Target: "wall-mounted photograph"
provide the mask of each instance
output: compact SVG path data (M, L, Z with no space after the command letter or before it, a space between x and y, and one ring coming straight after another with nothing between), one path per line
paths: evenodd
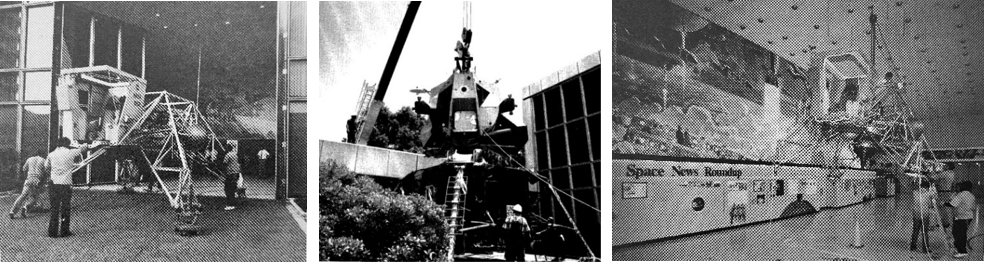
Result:
M305 261L305 143L306 121L305 94L305 2L117 2L4 1L0 3L0 139L0 205L10 212L1 221L0 260L42 262L68 261L187 262L226 261Z
M613 4L612 59L612 258L618 260L983 260L983 86L983 6L965 2L887 1L748 1L614 0Z
M412 2L320 2L320 86L315 97L321 104L312 106L323 124L311 130L319 140L319 260L325 261L598 261L601 254L601 169L600 120L601 66L599 33L606 33L597 2Z

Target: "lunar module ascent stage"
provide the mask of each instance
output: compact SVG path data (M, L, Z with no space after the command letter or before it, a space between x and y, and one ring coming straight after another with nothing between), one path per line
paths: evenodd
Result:
M410 92L427 95L426 101L420 97L414 104L414 112L427 117L428 121L421 131L420 140L424 143L425 155L389 150L379 150L374 152L391 152L390 159L381 160L369 157L371 147L366 146L375 127L379 111L384 105L383 100L420 3L414 0L409 5L380 82L376 88L361 93L356 112L360 123L355 134L354 144L330 142L327 156L336 162L348 165L355 173L380 176L384 175L401 180L398 189L403 192L421 194L444 207L450 231L448 260L453 260L453 254L495 248L501 238L501 227L506 216L513 214L509 207L518 203L522 206L534 232L552 231L544 235L566 233L566 240L560 240L555 247L562 248L562 243L568 243L580 250L561 253L539 253L561 256L595 258L594 253L578 230L572 217L566 212L567 220L555 221L541 217L531 212L545 197L540 198L540 189L548 189L554 203L560 203L560 193L547 179L526 168L522 162L522 151L527 140L527 130L516 113L515 99L510 96L498 99L496 87L477 80L472 64L474 58L469 54L473 35L469 20L470 4L464 3L464 25L461 37L455 45L455 67L447 79L430 89L415 89ZM419 167L397 173L403 166L389 164L402 156L417 157ZM388 167L389 173L374 174L374 168ZM361 161L360 155L371 161ZM375 161L384 161L387 166Z
M149 183L149 189L159 187L177 213L176 232L183 235L196 234L200 229L195 223L203 208L198 201L194 177L209 176L221 178L220 172L211 162L217 152L224 149L194 102L166 91L146 92L146 80L108 66L92 67L63 70L57 89L60 124L60 135L92 146L82 163L75 168L74 183L89 185L113 183L131 184L138 183Z

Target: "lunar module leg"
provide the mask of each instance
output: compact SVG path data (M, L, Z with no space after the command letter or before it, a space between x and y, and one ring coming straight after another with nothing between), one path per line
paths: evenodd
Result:
M218 145L222 146L196 106L194 102L164 91L147 93L158 95L153 101L147 104L143 115L127 132L118 145L134 146L144 158L140 160L147 163L176 213L175 231L180 235L189 236L198 234L202 228L196 223L203 210L203 206L199 203L193 177L193 166L207 169L201 173L217 175L214 170L208 168L209 160L205 150L190 150L186 147L197 141L208 141L207 147L214 148ZM160 172L169 172L178 175L178 179L170 188L161 176ZM155 153L153 161L147 152Z

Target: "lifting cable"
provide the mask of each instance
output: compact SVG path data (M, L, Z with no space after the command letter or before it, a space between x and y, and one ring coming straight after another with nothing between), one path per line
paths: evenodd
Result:
M558 188L553 185L543 176L532 170L525 167L519 162L512 157L488 134L483 134L497 146L500 151L512 161L519 165L523 169L534 175L538 179L547 184L556 200L562 207L563 212L566 216L571 225L573 225L573 231L578 235L591 258L596 259L596 256L577 226L572 216L560 199ZM599 214L600 210L582 201L567 193L563 192L565 194L573 200L581 203L591 208Z

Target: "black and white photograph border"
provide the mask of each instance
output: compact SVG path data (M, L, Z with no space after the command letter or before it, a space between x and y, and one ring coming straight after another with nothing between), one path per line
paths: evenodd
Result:
M602 244L601 207L602 158L600 150L601 94L601 49L607 44L599 37L607 32L606 1L473 1L415 1L411 2L321 2L319 9L320 86L314 91L320 104L311 108L324 122L309 129L319 142L319 261L600 261Z
M0 206L11 210L0 222L0 261L113 261L117 262L306 261L307 156L306 2L118 2L0 1Z

